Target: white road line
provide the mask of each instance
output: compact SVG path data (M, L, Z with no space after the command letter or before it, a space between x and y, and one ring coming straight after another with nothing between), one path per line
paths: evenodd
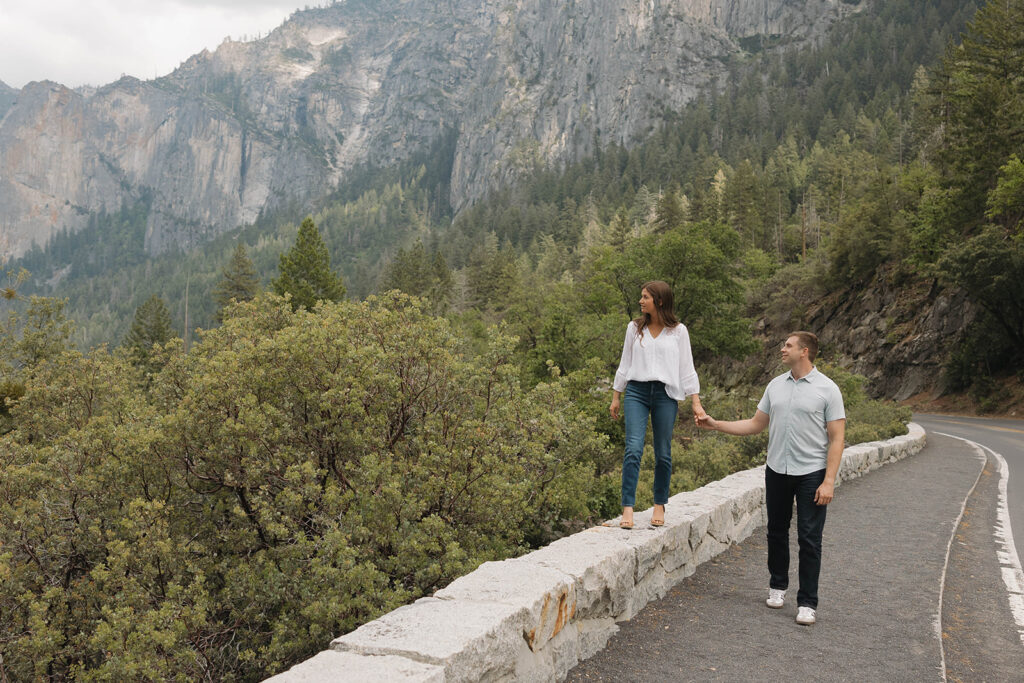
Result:
M943 682L947 682L947 671L942 623L942 615L946 578L953 542L965 511L968 500L975 489L984 471L984 466L987 459L982 450L975 445L974 450L982 462L978 475L964 499L957 517L952 526L949 540L947 544L946 554L939 586L939 600L934 622L934 626L940 647L941 674ZM935 432L947 436L951 435Z
M998 540L1002 547L998 554L1004 583L1009 594L1011 608L1022 644L1024 644L1024 573L1015 544L1009 515L1007 490L1009 474L1009 468L1003 456L989 448L983 447L996 458L1000 466L999 499L999 508L995 531Z
M1002 579L1007 591L1011 610L1022 645L1024 645L1024 573L1014 540L1008 506L1007 490L1009 474L1009 468L1003 456L986 446L958 436L936 432L938 434L958 439L992 455L999 464L1000 474L997 517L994 533L999 548L997 554L999 560Z

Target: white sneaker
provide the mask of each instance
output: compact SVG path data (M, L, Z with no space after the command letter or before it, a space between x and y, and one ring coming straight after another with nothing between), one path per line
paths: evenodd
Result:
M805 606L800 606L798 609L798 613L796 617L796 623L803 625L810 625L815 623L816 619L816 613L815 609Z
M785 590L770 588L768 597L766 600L766 604L769 608L778 609L784 606Z

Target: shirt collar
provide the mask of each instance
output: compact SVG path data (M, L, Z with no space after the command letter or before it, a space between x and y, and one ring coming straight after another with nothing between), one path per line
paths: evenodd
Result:
M788 380L795 381L805 381L810 382L819 374L816 368L816 366L812 366L812 369L809 373L798 380L793 377L792 370L786 373Z

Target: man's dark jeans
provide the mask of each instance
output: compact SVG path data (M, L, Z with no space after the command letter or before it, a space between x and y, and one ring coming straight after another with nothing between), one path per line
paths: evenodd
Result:
M767 520L768 567L771 574L769 588L784 590L788 588L789 576L789 533L794 497L796 501L799 554L799 588L796 604L816 609L818 601L817 589L821 563L822 535L826 517L827 506L814 503L815 492L824 480L825 469L802 475L786 475L778 473L766 466L765 472Z

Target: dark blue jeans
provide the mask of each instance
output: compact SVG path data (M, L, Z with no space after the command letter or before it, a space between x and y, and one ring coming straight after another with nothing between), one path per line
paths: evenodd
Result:
M789 533L794 499L796 500L799 555L799 587L796 604L816 609L818 602L818 584L821 562L823 529L825 523L827 506L814 503L815 492L824 480L825 469L802 475L782 475L766 466L765 473L767 521L768 566L770 574L770 588L785 590L788 586L789 576Z
M653 488L655 504L667 504L672 470L671 449L672 435L678 409L677 401L669 397L662 382L654 381L643 382L629 381L625 390L623 400L623 410L625 422L625 451L623 460L621 497L623 507L632 507L635 503L635 494L649 418L653 429L653 447L655 455L655 475Z

